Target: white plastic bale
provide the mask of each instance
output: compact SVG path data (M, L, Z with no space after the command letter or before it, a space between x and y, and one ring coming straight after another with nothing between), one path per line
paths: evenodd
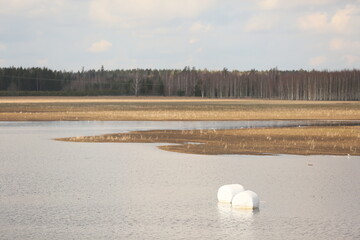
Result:
M232 201L232 206L233 208L250 209L258 209L259 207L259 199L258 195L254 192L248 190L239 193L235 195Z
M238 184L228 184L230 185L225 185L221 186L218 190L217 197L219 202L224 203L231 203L234 196L239 193L243 191L244 191L244 187L242 185Z

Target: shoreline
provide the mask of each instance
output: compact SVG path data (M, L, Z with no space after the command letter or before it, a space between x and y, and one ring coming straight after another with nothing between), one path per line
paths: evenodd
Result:
M360 102L331 102L249 99L210 99L173 97L169 98L165 97L0 97L0 121L160 121L301 121L346 121L350 123L360 121ZM310 155L314 154L337 155L360 155L360 126L308 126L303 128L291 127L284 127L218 130L211 132L213 130L170 131L166 130L160 131L137 132L90 137L78 137L67 139L67 141L114 142L142 142L165 143L178 143L178 145L160 146L162 150L187 153L204 154L289 154Z
M135 131L127 133L108 134L96 136L73 137L67 138L59 138L54 140L71 142L132 143L159 143L164 144L169 143L172 145L164 145L157 147L163 150L182 153L211 155L226 154L257 155L271 155L282 154L305 155L355 155L360 156L360 126L340 126L336 127L332 126L309 126L305 127L259 128L215 130L163 130Z

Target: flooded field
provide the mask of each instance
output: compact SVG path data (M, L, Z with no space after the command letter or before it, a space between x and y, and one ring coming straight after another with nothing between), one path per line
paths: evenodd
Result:
M174 153L158 150L159 144L123 143L78 143L54 141L54 138L78 136L87 136L131 131L167 129L171 130L232 128L261 126L267 122L85 122L0 122L0 239L201 239L351 239L358 239L360 235L360 181L358 174L360 167L360 156L314 156L278 155L269 156L225 155L212 156ZM261 202L259 211L239 211L217 203L216 194L218 187L230 183L239 183L258 193Z
M173 98L157 97L102 97L0 97L0 121L52 121L69 120L73 121L84 120L115 121L194 121L198 120L205 121L214 120L218 121L225 120L326 120L360 120L360 102L315 101L264 100L256 99L219 99L197 98L187 98L177 97Z
M163 145L158 147L164 150L183 153L212 155L227 154L256 155L284 154L309 155L360 155L360 121L308 121L298 122L298 125L291 121L259 121L248 124L249 127L241 126L234 128L230 126L226 126L227 129L219 129L165 130L135 131L123 133L107 134L92 136L77 136L66 138L58 138L54 140L73 142L91 142L104 143L108 142L127 143L168 143L171 145Z

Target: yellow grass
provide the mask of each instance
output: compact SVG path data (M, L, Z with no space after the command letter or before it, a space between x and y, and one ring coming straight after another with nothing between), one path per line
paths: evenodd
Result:
M160 149L177 152L197 154L289 154L312 155L360 155L360 126L347 126L345 127L312 127L290 128L272 128L250 129L214 130L164 130L144 131L116 134L110 134L98 136L78 137L57 139L57 140L77 142L130 142L153 143L177 143L173 145L160 146Z
M0 121L29 121L86 120L119 121L127 121L139 120L143 121L152 120L204 120L293 120L297 119L309 120L313 119L350 120L360 120L360 102L333 102L266 100L248 99L215 99L185 98L145 97L140 98L132 97L0 97Z
M86 120L119 121L128 120L132 121L163 120L258 120L360 120L360 102L283 101L279 100L240 99L203 99L199 98L131 97L0 97L0 121L29 121ZM166 150L180 152L203 154L323 154L341 155L346 154L359 155L359 127L308 127L306 128L284 128L221 130L214 131L208 130L186 131L158 131L140 132L90 137L77 137L63 140L69 141L110 142L145 142L168 143L180 143L180 145L161 146L160 148ZM192 144L188 142L195 142L201 144Z

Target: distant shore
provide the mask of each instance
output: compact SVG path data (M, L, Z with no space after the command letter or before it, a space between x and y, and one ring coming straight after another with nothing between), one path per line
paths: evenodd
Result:
M320 155L360 155L360 126L324 127L278 128L240 129L222 130L163 130L143 131L95 136L76 137L56 139L56 140L74 142L108 142L131 143L166 143L159 148L164 150L183 153L216 155L221 154L263 155L272 154ZM165 145L170 142L172 145Z
M87 120L106 121L197 121L244 120L360 120L360 102L316 101L265 100L253 99L218 99L196 98L168 97L0 97L0 121L72 121Z
M210 121L245 120L360 120L360 102L335 102L264 100L252 99L219 99L147 97L29 97L0 97L0 121L109 121ZM56 140L79 142L140 142L163 143L179 143L174 145L159 146L164 150L186 153L201 154L294 154L307 155L311 154L336 155L360 155L360 126L337 126L320 127L312 126L299 128L271 128L249 129L215 130L171 131L166 130L137 132L84 137L79 136L71 138Z

